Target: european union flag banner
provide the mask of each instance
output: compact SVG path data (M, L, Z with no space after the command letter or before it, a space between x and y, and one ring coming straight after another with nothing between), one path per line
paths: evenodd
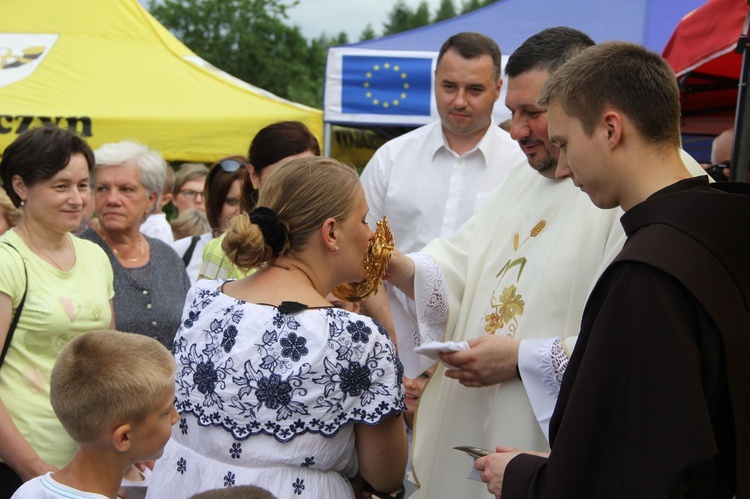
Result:
M342 63L342 112L356 114L401 114L429 116L430 112L432 59L426 58L385 57L344 55Z

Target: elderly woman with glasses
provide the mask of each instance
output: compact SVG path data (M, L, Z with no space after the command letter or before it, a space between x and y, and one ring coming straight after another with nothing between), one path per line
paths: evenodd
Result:
M243 193L243 186L249 175L246 168L247 159L241 156L232 156L223 159L212 165L206 178L203 190L205 194L205 211L211 230L203 235L185 237L174 242L171 246L182 258L190 279L193 283L197 280L202 260L203 251L210 240L223 234L230 219L244 210Z
M87 229L80 237L94 242L103 248L111 263L114 273L114 304L116 329L154 337L171 350L175 333L179 326L183 303L190 284L184 265L177 254L167 244L140 233L140 225L153 210L165 178L164 160L155 152L140 144L125 141L120 143L106 144L95 151L94 182L93 187L95 207L99 222L96 227Z

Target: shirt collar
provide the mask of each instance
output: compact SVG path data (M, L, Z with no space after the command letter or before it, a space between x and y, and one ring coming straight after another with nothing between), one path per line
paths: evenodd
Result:
M485 133L475 147L463 154L465 156L473 153L478 150L483 155L485 167L489 162L494 144L494 135L490 133L494 127L498 127L493 117L491 117L489 126ZM460 156L451 149L443 132L442 124L439 121L430 137L429 141L433 152L432 159L442 150L456 157Z

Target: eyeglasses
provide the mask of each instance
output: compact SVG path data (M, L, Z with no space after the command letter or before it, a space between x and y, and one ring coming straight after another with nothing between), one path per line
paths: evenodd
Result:
M224 172L230 173L234 172L238 170L242 167L246 166L245 164L237 160L233 159L225 159L220 162L219 165Z
M179 194L181 194L186 198L190 200L195 200L199 195L202 199L204 196L204 192L202 191L197 191L189 189L179 190Z

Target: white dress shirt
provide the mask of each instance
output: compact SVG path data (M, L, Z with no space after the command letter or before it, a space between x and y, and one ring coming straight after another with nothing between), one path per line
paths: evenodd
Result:
M461 155L451 150L444 136L440 121L422 127L390 141L378 149L360 177L369 206L368 222L374 228L376 222L386 215L399 249L404 252L418 251L434 238L450 236L475 213L493 189L503 182L512 165L525 161L525 157L516 142L493 122L475 148Z
M155 213L148 216L145 221L141 225L140 232L147 236L159 239L168 244L174 243L174 238L171 227L167 220L165 213Z

